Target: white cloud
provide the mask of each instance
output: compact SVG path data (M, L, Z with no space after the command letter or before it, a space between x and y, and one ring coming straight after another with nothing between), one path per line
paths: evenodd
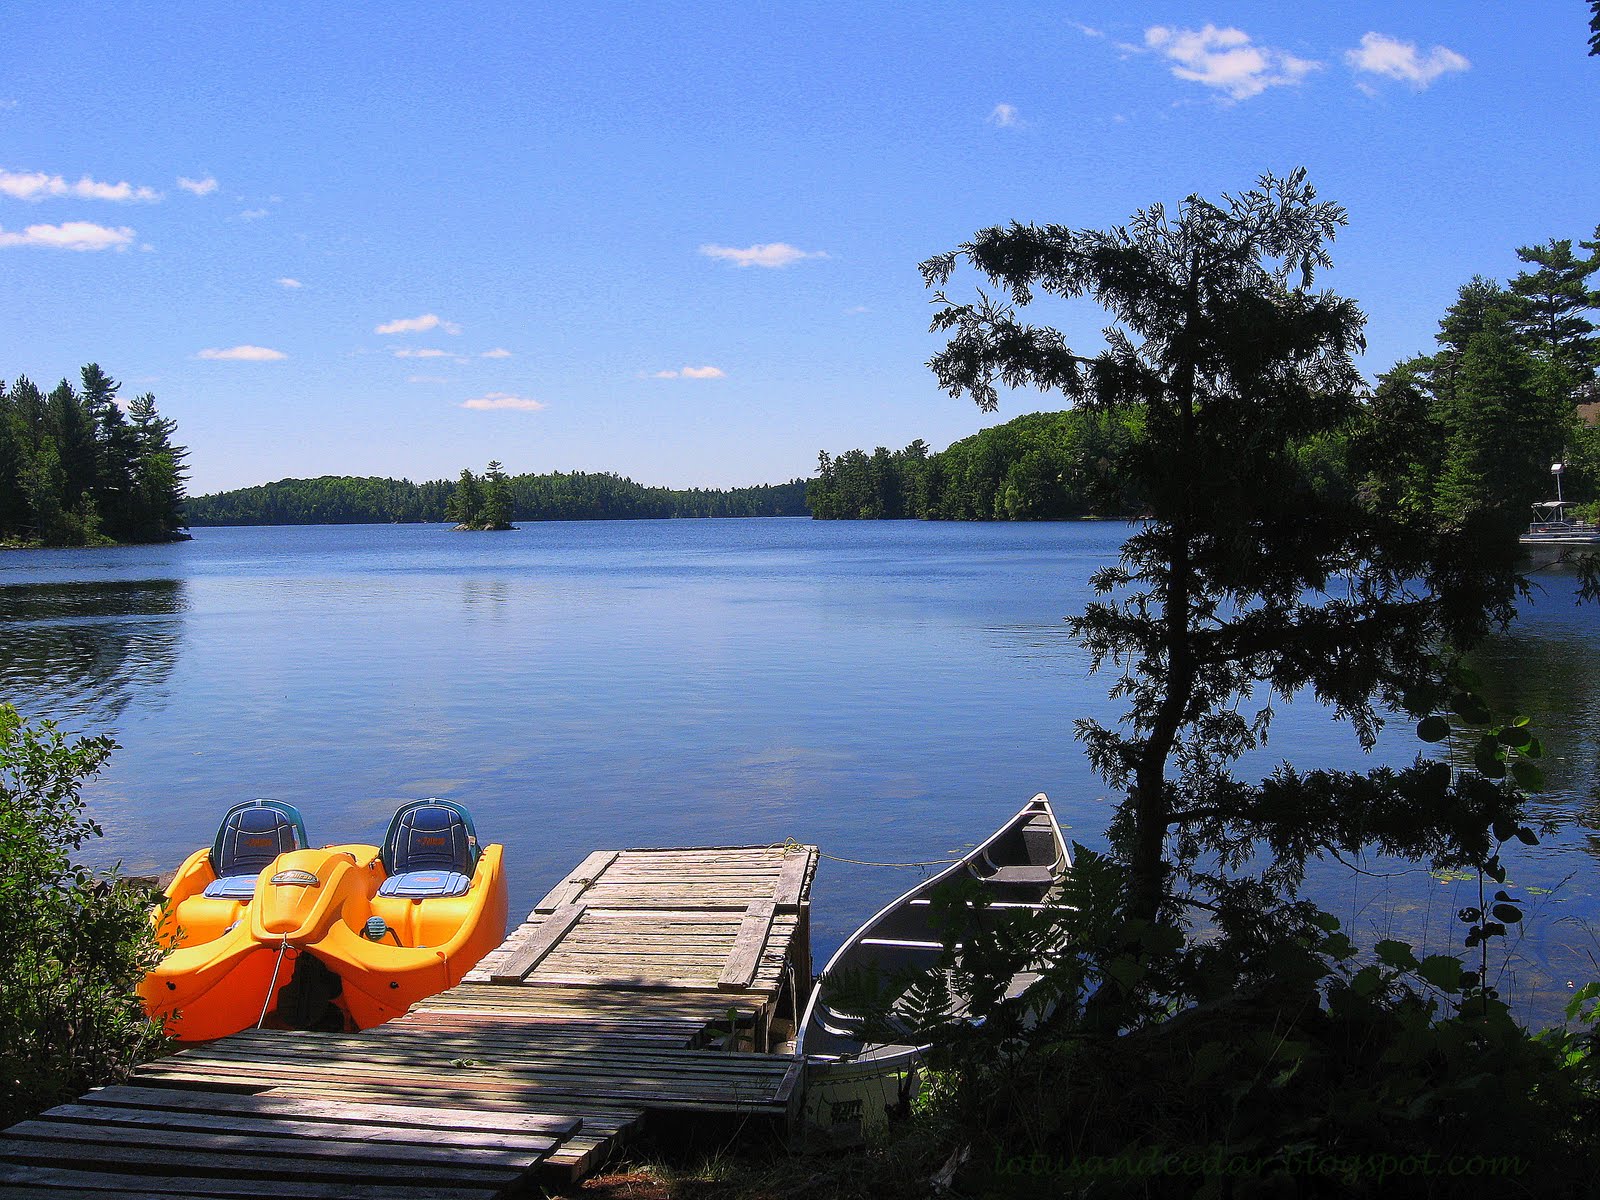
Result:
M436 315L429 313L414 318L398 319L377 326L373 332L381 335L426 332L437 329L452 335L460 335L461 327L455 323L445 321Z
M247 221L252 221L260 219L270 215L270 210L263 208L256 208L243 211L238 214L240 220Z
M827 252L819 251L806 252L788 244L780 243L756 244L743 249L712 244L706 244L699 247L699 252L706 256L732 262L740 268L755 266L767 268L781 268L801 259L812 258L828 258Z
M858 315L870 312L870 308L864 305L855 305L844 310L846 315Z
M1071 21L1070 24L1086 37L1095 38L1105 38L1104 31L1079 22Z
M479 357L491 359L505 359L513 356L509 350L497 347L481 353Z
M395 348L391 352L395 358L436 359L451 358L457 357L448 351L436 348Z
M1153 26L1145 30L1145 44L1176 64L1171 68L1174 76L1220 90L1236 101L1259 95L1269 87L1298 84L1323 64L1267 47L1254 45L1247 33L1236 28L1221 28L1208 24L1200 31Z
M300 289L304 286L302 282L296 279L289 277L280 277L275 281L278 285L286 289Z
M1375 32L1369 32L1362 36L1360 47L1345 52L1345 61L1353 70L1375 74L1408 83L1418 90L1424 89L1443 74L1468 70L1471 64L1463 55L1437 44L1424 56L1419 55L1416 45Z
M654 372L651 378L664 379L682 378L687 379L710 379L725 378L725 372L714 366L707 366L698 367L686 366L678 370L667 369Z
M113 184L97 181L86 175L73 184L58 175L52 176L39 172L12 172L0 168L0 192L13 198L34 201L50 198L64 197L119 202L155 202L161 199L160 193L148 187L136 187L124 181Z
M287 357L283 352L269 348L246 344L223 349L210 348L200 350L196 356L201 359L219 361L239 361L260 362L281 360Z
M212 193L218 188L218 181L213 177L208 175L201 179L194 179L183 177L177 177L177 186L181 189L199 197L203 197Z
M0 227L0 248L15 246L31 246L78 251L96 251L108 249L124 250L135 238L135 231L126 227L110 228L87 222L77 221L57 225L39 224L28 226L23 232L9 232Z
M992 110L987 118L987 122L1002 128L1016 127L1022 125L1017 109L1012 105L1005 103L998 103Z
M478 410L505 410L538 411L543 409L547 406L539 401L502 392L492 392L483 396L466 400L459 406L467 409Z

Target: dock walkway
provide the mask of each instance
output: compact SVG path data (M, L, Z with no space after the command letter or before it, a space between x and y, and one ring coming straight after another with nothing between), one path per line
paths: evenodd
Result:
M141 1066L127 1086L104 1088L0 1134L0 1196L121 1198L324 1197L477 1200L518 1191L537 1167L546 1183L562 1185L583 1177L654 1113L694 1114L698 1119L790 1119L798 1102L799 1061L770 1050L789 1036L809 979L809 894L817 857L814 846L603 851L592 854L538 903L525 921L457 987L423 1002L399 1020L354 1035L251 1030Z

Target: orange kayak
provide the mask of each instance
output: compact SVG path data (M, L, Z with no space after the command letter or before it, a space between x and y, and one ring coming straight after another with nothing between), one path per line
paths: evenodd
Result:
M303 822L292 806L268 800L232 808L212 848L195 851L180 868L154 916L158 938L168 953L138 986L147 1010L183 1043L213 1039L256 1026L335 1029L365 1029L402 1014L417 1001L453 986L504 937L508 904L500 844L479 848L468 813L449 801L427 800L401 806L382 847L360 844L306 848Z

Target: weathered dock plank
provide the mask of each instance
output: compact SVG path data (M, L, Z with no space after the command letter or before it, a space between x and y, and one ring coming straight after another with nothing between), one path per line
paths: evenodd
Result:
M814 847L766 846L595 851L541 899L527 919L457 987L427 1000L394 1022L356 1035L252 1030L143 1065L128 1084L99 1089L0 1134L0 1200L13 1196L139 1200L306 1198L310 1200L487 1200L539 1170L551 1181L570 1183L594 1168L653 1112L697 1113L709 1118L786 1120L794 1110L801 1064L792 1057L759 1053L778 1008L797 1009L796 978L809 978L809 890L817 862Z

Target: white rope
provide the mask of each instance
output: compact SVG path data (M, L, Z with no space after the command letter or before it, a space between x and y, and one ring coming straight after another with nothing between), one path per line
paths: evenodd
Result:
M273 999L274 991L282 960L288 944L288 935L285 934L280 944L271 979L257 1024L255 1028L260 1029Z

